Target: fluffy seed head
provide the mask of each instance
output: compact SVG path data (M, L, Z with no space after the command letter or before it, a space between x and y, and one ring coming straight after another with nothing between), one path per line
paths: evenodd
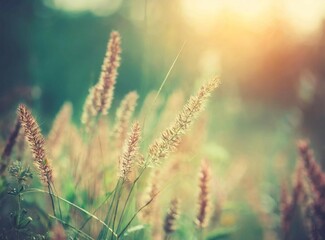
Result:
M164 228L165 234L169 234L173 233L176 229L176 223L179 216L179 200L176 198L172 200L170 204L170 207L166 215L163 228Z
M308 182L311 186L312 192L312 200L309 208L310 212L310 235L312 239L322 239L318 236L323 236L325 232L325 174L319 165L314 158L313 153L309 146L308 142L304 141L300 141L298 145L299 152L301 157L304 168L304 171L307 177Z
M310 148L308 142L304 141L300 141L298 144L298 147L301 159L303 163L305 171L308 176L312 185L312 187L317 197L324 198L325 200L325 174L322 170L319 165L316 161L314 157L313 151Z
M89 94L87 98L85 103L81 120L83 124L89 124L90 119L98 114L107 115L109 109L111 105L113 97L116 80L118 67L120 66L120 60L121 46L120 34L114 30L110 35L110 39L107 46L107 49L103 64L102 65L100 77L98 83L90 89Z
M62 146L62 142L66 133L67 128L68 129L72 114L72 104L68 102L66 102L62 107L56 117L53 123L52 127L48 136L47 141L48 146L51 146L50 156L56 158L59 153Z
M132 127L131 131L127 140L125 141L122 155L120 159L120 176L127 181L131 179L129 179L129 175L131 172L135 162L137 162L138 156L139 155L138 151L141 132L140 125L138 122L135 122Z
M102 69L99 81L95 88L99 93L99 98L96 98L96 110L104 115L108 114L107 113L109 108L110 108L113 97L114 89L116 81L117 74L117 70L120 65L121 41L120 35L117 31L113 31L110 36L110 39L108 43L106 54L102 67Z
M89 127L92 117L96 116L97 112L95 108L94 104L95 100L93 99L99 96L95 96L95 94L94 87L93 87L89 89L89 92L84 105L83 108L83 110L81 118L81 123L88 126Z
M116 113L116 117L114 129L114 133L113 133L118 143L118 147L121 147L126 137L127 133L127 129L129 128L129 124L133 113L135 109L138 97L138 94L134 91L129 93L128 93L121 102L121 103Z
M192 96L188 101L171 126L164 131L159 138L154 141L149 147L149 154L148 158L150 163L158 163L176 149L180 142L182 136L189 128L198 114L202 111L206 102L208 98L212 92L219 84L219 78L215 78L209 81L200 88L196 95Z
M44 144L45 142L38 124L35 119L25 105L21 104L18 108L17 112L20 122L25 134L25 138L28 143L32 153L34 160L34 162L39 171L40 178L45 184L49 184L52 180L52 169L47 158Z
M209 188L210 174L210 170L208 165L206 161L203 161L201 167L199 181L199 191L198 206L198 210L195 222L196 226L200 229L204 228L208 225L209 221L210 201L209 194L210 190Z

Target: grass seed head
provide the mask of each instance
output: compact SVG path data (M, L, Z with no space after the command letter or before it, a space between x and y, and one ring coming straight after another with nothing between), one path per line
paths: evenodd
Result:
M206 161L204 160L201 165L201 167L199 179L199 189L198 206L198 210L195 222L196 226L200 229L207 227L209 222L210 208L210 203L211 205L210 198L210 188L209 184L211 175L209 167Z
M97 114L107 115L109 109L111 105L113 98L115 85L118 72L117 71L120 64L121 44L121 40L120 35L117 31L113 31L110 36L110 39L108 43L107 48L106 54L101 68L101 72L98 83L89 90L89 94L86 99L81 119L81 122L86 125L89 125L92 117L99 115Z
M118 143L118 147L121 147L123 143L126 138L129 127L130 121L134 112L136 105L138 97L138 94L134 91L132 91L125 96L116 112L116 117L115 124L113 132L114 136Z
M46 155L45 146L45 142L44 138L41 133L41 131L37 122L25 105L21 104L18 108L17 113L21 124L25 134L25 138L28 143L32 153L34 159L34 163L38 169L41 180L46 184L52 183L52 169L50 165L49 161Z
M141 133L140 124L137 122L135 122L132 127L129 136L124 143L123 152L120 159L120 176L124 179L128 181L129 179L130 181L129 176L135 163L137 162L139 154L138 150L139 148L139 144Z
M179 216L179 200L176 198L175 198L171 201L169 209L166 215L163 228L166 235L171 234L175 231L177 227L176 223Z
M150 163L156 164L167 157L171 152L175 151L181 140L181 136L187 131L194 121L197 115L203 110L207 100L215 88L217 88L219 84L219 78L214 78L203 85L199 90L196 95L192 96L185 105L174 121L169 128L164 131L159 138L154 141L149 147L149 154L148 158Z

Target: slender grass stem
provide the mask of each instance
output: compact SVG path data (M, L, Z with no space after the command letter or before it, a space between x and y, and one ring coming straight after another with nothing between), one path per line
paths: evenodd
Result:
M144 172L146 168L142 168L141 171L138 176L134 181L129 192L126 200L123 207L120 217L119 222L117 227L117 231L118 231L122 222L125 210L127 206L128 202L130 198L134 188L136 184Z
M19 192L18 197L18 210L16 222L16 224L18 227L20 223L21 211L21 195Z
M96 216L92 214L86 210L67 200L52 193L53 196L57 197L57 198L82 212L96 220L104 226L115 236L117 236L117 235L106 223L101 220ZM31 188L31 189L25 191L20 194L36 193L39 193L48 194L48 192L40 189Z
M120 186L119 191L118 195L119 194L117 199L116 204L115 210L113 214L112 228L113 230L115 229L115 225L116 217L118 213L118 209L120 200L122 194L123 188L122 189L124 182L124 180L122 180L121 187ZM113 239L113 235L112 234L111 239Z
M94 210L92 214L94 214L107 202L112 195L112 193L110 193L104 200L100 205L99 203L99 206ZM82 225L79 229L80 230L82 230L88 222L91 218L92 220L92 218L93 217L89 216ZM112 190L115 191L115 190L116 189Z
M197 231L197 239L199 240L203 240L204 238L204 233L202 228L199 228Z
M117 238L119 238L127 229L134 219L138 214L140 212L152 202L161 191L158 191L148 202L139 209L137 211L131 218L127 224L123 229L118 235Z
M49 181L47 182L48 186L48 193L50 197L52 208L54 216L56 216L55 206L54 201L52 193L53 195L53 193L51 189L50 182Z
M57 202L57 205L59 213L60 219L62 219L62 213L60 203L58 198L56 198ZM52 192L56 194L54 195L57 195L58 197L58 195L53 182L52 182L50 186ZM52 189L53 187L53 191Z
M113 215L110 214L112 209L114 208L115 198L116 200L117 192L121 191L120 190L120 187L119 186L120 182L118 182L116 188L115 192L114 193L113 199L112 200L112 204L110 204L109 210L107 215L109 216L107 217L110 217L107 221L107 224L110 219L111 221L111 218Z
M52 215L49 215L50 218L52 218L61 223L61 224L70 228L78 234L81 235L87 239L94 240L94 238L93 238L87 234L79 230L75 227L74 227L66 222Z
M115 200L117 192L118 191L120 190L120 179L119 179L116 185L114 192L112 201L110 205L107 213L105 218L105 222L107 225L110 221L112 217L111 212L112 209L115 202ZM103 237L103 239L107 239L107 232L103 229L100 233L98 238ZM113 228L112 231L114 231ZM105 236L102 236L103 235Z
M164 236L164 240L170 240L171 238L170 234L165 234Z
M174 67L178 59L186 44L186 41L185 41L182 46L178 53L174 59L172 64L171 65L162 82L156 94L154 99L149 107L149 109L147 109L144 115L142 127L143 133L145 130L145 124L148 113L150 113L152 110L162 90Z

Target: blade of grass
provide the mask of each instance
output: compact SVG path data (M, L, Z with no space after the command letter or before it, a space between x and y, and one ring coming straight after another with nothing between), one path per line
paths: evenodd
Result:
M138 214L141 211L151 203L161 191L158 191L148 202L139 209L137 211L131 218L127 224L123 229L118 235L117 238L119 238L127 229L130 225L134 219Z
M106 215L105 219L105 223L108 224L108 223L111 219L111 214L110 214L112 209L115 202L116 194L119 191L120 187L120 183L121 183L120 179L119 179L116 185L114 192L112 201L109 207L109 209ZM107 230L108 229L102 228L97 238L98 239L107 239ZM114 232L113 228L112 231L113 232Z
M132 193L135 186L137 182L140 178L143 173L144 173L145 169L146 168L143 168L136 179L134 181L129 192L126 200L122 210L120 218L118 223L117 230L118 231L120 227L124 214L126 207Z
M49 184L49 188L51 192L52 193L53 193L57 195L58 195L55 187L53 182ZM60 219L62 219L62 213L60 204L59 199L55 199L57 200L57 204L59 213Z
M95 240L92 237L85 233L79 230L71 225L60 219L52 215L47 215L51 218L52 218L61 223L61 224L70 228L78 234L81 235L86 238L91 240Z
M165 84L171 73L171 72L175 65L178 59L186 44L186 42L185 40L181 48L175 58L163 80L159 88L153 101L149 107L149 109L145 111L142 127L144 133L145 126L145 122L148 114L149 113L152 111L153 107L157 100Z
M99 204L99 206L94 210L92 214L94 214L107 202L112 195L115 190L115 188L113 191L109 193L109 195L105 198L103 202ZM92 216L88 217L79 229L80 230L82 230L88 222L92 217L90 217Z
M91 217L99 222L104 226L115 236L117 236L117 235L106 223L101 220L96 216L92 214L86 210L67 200L63 198L52 193L52 195L56 197L62 201L70 205L89 216L91 216ZM41 189L31 188L27 190L21 193L21 194L32 193L37 193L48 194L48 192Z
M123 189L124 180L123 178L121 185L121 187L119 189L118 198L117 198L115 210L113 214L113 219L112 223L113 221L112 228L114 232L116 217L118 213L118 209L121 196ZM112 234L111 239L113 239L113 235Z

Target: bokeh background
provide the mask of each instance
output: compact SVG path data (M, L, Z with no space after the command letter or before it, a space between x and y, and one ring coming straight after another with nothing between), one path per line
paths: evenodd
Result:
M318 159L325 168L325 1L321 0L170 0L163 1L151 0L27 0L0 0L0 98L1 136L7 136L18 102L26 102L41 119L42 129L47 133L57 112L65 101L71 101L74 107L74 120L78 125L83 104L89 88L97 81L109 34L114 29L122 34L122 62L117 82L114 106L130 90L137 90L140 96L145 96L150 90L157 90L177 55L182 50L162 91L162 96L167 96L179 88L190 94L203 80L219 74L222 84L210 103L208 111L209 140L205 146L223 170L238 166L233 175L241 174L250 176L237 184L234 198L245 196L259 217L251 220L257 222L262 219L271 230L278 226L279 217L273 217L278 201L278 186L283 179L289 179L297 159L296 142L299 138L309 138ZM251 236L246 239L260 239L273 233L259 227Z

